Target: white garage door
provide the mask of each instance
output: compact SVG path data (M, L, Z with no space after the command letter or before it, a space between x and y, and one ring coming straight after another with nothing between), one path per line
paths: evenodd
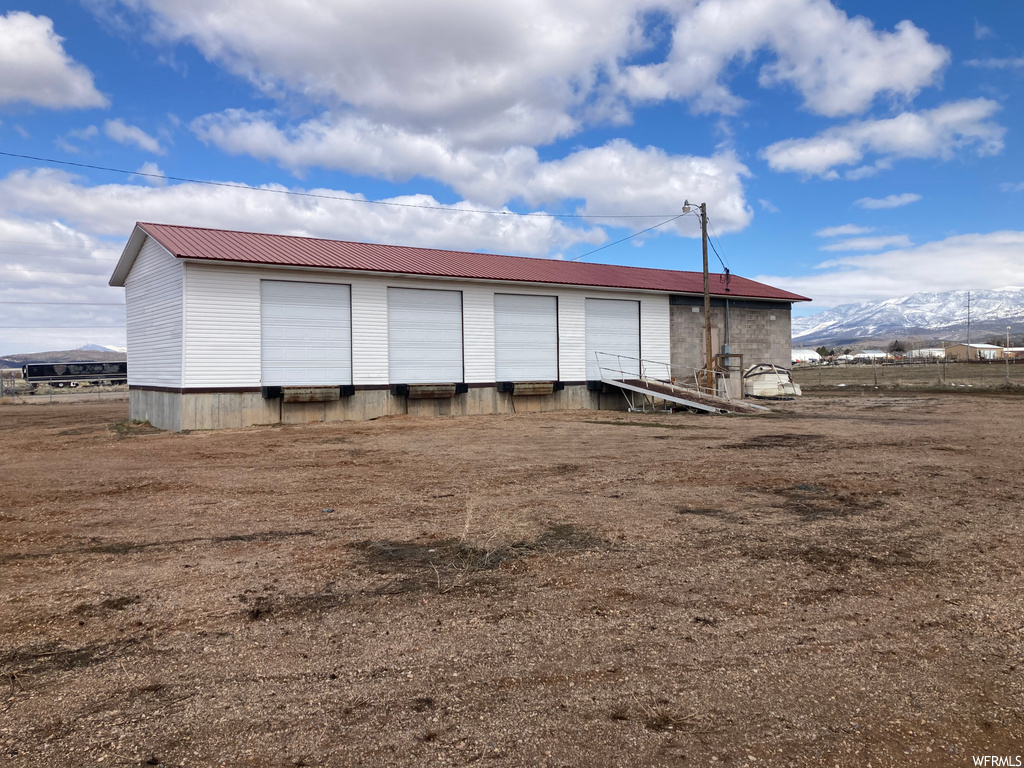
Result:
M495 320L495 345L496 381L556 381L558 376L557 297L502 294L495 294L494 300Z
M263 385L335 385L352 384L350 286L344 285L263 280L261 284L261 377Z
M459 383L463 381L462 296L460 291L388 288L388 332L389 382L394 383Z
M585 304L586 319L585 344L587 361L586 374L588 380L601 379L595 352L607 353L635 359L617 361L602 355L602 365L610 365L623 368L627 376L637 376L640 353L640 305L639 301L597 299L587 298Z

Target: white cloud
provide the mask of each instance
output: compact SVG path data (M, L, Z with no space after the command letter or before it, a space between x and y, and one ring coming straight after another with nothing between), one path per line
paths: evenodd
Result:
M108 99L96 90L91 72L85 67L68 56L62 45L63 38L54 33L52 20L44 16L37 16L24 12L12 11L0 17L0 104L25 103L52 109L103 107L108 105Z
M766 199L759 198L758 202L762 210L771 213L779 213L780 209L770 201Z
M815 232L815 236L827 238L830 237L866 234L874 231L875 227L867 227L849 224L842 225L824 228Z
M995 37L995 35L992 29L982 24L975 18L974 25L974 36L976 40L980 40Z
M832 243L823 247L819 250L830 251L875 251L895 247L900 248L913 246L907 235L902 235L852 238Z
M111 139L123 145L133 145L147 152L159 155L165 154L164 150L156 139L137 126L126 124L121 118L111 120L107 120L104 125L104 132Z
M90 140L99 134L98 128L93 124L83 129L77 129L69 131L64 137L58 137L55 141L56 146L66 152L73 153L77 153L81 150L77 145L72 143L71 140Z
M893 194L889 195L884 198L877 198L865 197L854 201L854 205L866 209L890 209L904 206L922 200L922 195L915 193L905 193L901 194Z
M580 212L590 214L674 214L665 201L680 201L686 198L707 200L720 232L745 228L753 216L743 196L742 179L749 171L728 151L709 157L670 155L655 147L638 148L623 140L614 140L600 147L580 149L559 160L541 161L535 149L521 145L494 152L460 147L442 134L419 135L352 115L310 120L286 131L278 127L269 114L231 110L199 118L191 125L199 138L229 152L274 160L297 172L309 167L332 168L394 180L406 180L417 175L440 180L468 200L495 207L519 198L533 205L580 199Z
M141 166L131 178L138 177L147 183L153 186L166 186L167 182L166 174L162 171L156 163L150 162L146 162Z
M1019 69L1024 68L1024 56L1014 58L1010 57L1006 58L992 58L981 60L968 60L964 62L965 65L977 68L1000 69Z
M574 133L587 112L606 110L595 103L617 59L642 49L642 12L659 4L652 0L526 0L520 3L468 3L463 0L436 0L432 3L282 0L239 4L230 0L126 0L121 6L140 11L154 35L169 40L191 42L209 60L246 79L270 96L296 95L333 109L353 108L368 119L425 135L441 128L464 144L494 148L511 144L547 142Z
M1000 189L1005 192L1020 192L1024 191L1024 182L1020 182L1016 183L1004 183L1000 184Z
M950 158L956 150L972 147L980 157L1002 152L1005 128L989 119L1001 108L996 102L980 98L946 103L934 109L917 112L905 112L893 118L858 121L828 129L810 139L789 139L774 143L763 150L762 155L773 170L797 172L806 175L819 175L825 178L837 178L836 166L857 164L869 153L879 155L882 169L901 158Z
M0 304L4 307L3 332L0 336L0 354L71 348L93 341L123 346L124 330L117 328L96 328L92 326L124 325L123 294L108 287L107 282L122 244L111 244L52 220L35 220L11 215L6 212L0 213Z
M910 248L888 251L878 254L853 256L834 259L817 264L818 274L799 277L760 276L755 279L813 298L816 307L822 309L860 301L878 300L924 291L940 292L957 289L988 289L1020 284L1020 276L1024 271L1024 231L1007 230L983 234L979 233L960 235Z
M936 82L950 55L910 22L900 22L893 32L877 30L864 17L851 18L826 0L524 0L516 3L470 3L463 0L435 0L431 3L349 0L284 0L242 3L225 0L110 0L93 6L119 9L135 17L158 39L191 43L211 61L244 78L271 97L299 96L334 111L352 109L368 120L426 136L441 130L462 146L496 149L522 144L535 145L574 134L587 122L628 122L632 104L669 99L688 100L696 110L734 112L742 103L724 83L738 64L747 64L763 50L774 58L760 70L761 86L791 85L801 91L808 109L831 116L863 112L880 93L904 101ZM673 40L666 59L638 65L637 56L649 56L667 32Z
M866 111L880 92L905 101L913 98L921 88L935 84L950 58L947 49L928 42L927 34L907 20L899 23L893 32L877 31L865 17L851 18L826 0L704 0L682 15L674 31L672 49L666 61L625 68L620 86L635 100L691 99L698 110L734 112L742 103L722 81L722 76L732 62L750 62L762 49L775 53L775 60L761 68L759 82L764 88L787 83L802 93L807 109L832 117Z
M0 209L35 220L56 219L95 237L116 237L123 243L137 220L268 232L535 256L555 256L577 243L600 245L608 239L603 230L586 225L570 226L553 217L484 215L472 213L470 204L443 205L428 195L400 196L389 200L409 207L365 204L282 194L262 190L287 190L279 184L260 187L224 187L187 183L158 187L124 184L86 186L75 176L53 169L19 170L0 180ZM294 190L324 196L364 199L360 194L328 189ZM415 205L449 210L449 215Z

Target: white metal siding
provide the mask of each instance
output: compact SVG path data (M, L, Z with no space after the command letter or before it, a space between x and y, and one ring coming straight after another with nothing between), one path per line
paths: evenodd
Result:
M261 270L189 263L185 271L186 295L184 382L186 387L258 387L260 383L260 277L267 273Z
M183 380L138 383L193 387L258 387L261 381L260 279L341 284L351 285L352 341L352 384L367 386L409 382L389 378L388 287L463 292L464 376L445 377L444 381L497 382L495 362L494 294L512 292L558 298L558 377L566 381L583 381L587 376L585 297L640 301L642 350L645 359L669 361L669 301L667 295L597 290L592 288L530 286L337 272L186 263L185 268L185 358ZM162 361L180 361L180 350L176 357L160 356ZM176 263L164 252L171 265ZM129 354L135 359L135 348Z
M261 377L263 385L331 385L350 384L352 379L351 352L351 314L350 287L345 285L291 281L261 280Z
M459 286L462 292L463 312L464 376L463 381L471 383L489 383L495 381L494 316L494 291L492 286L475 283L469 283Z
M670 308L669 295L645 295L641 301L641 344L642 356L645 361L653 361L667 364L671 364Z
M352 311L353 385L379 385L388 383L388 330L387 307L387 284L378 278L351 275Z
M147 237L125 281L127 340L129 368L128 379L130 385L164 386L177 388L182 386L182 346L184 265L152 238Z
M586 298L586 368L588 381L602 378L595 352L623 356L621 360L611 360L605 356L601 361L602 365L613 365L618 367L627 375L638 376L639 367L637 360L640 356L640 302L629 300Z
M585 294L581 291L576 290L563 292L558 294L559 332L559 371L562 380L579 382L586 379L585 327Z
M557 298L553 296L494 294L494 329L495 375L497 381L553 381L558 379L558 323Z
M463 381L462 297L461 291L399 288L389 287L387 291L388 319L389 379L391 383L435 383Z

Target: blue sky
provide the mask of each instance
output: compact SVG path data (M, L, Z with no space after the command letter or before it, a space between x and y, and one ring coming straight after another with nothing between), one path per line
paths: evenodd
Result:
M719 253L732 270L814 298L797 313L809 314L844 303L931 291L1024 284L1024 142L1024 4L1003 1L905 3L805 0L523 0L519 3L259 0L38 0L0 5L0 152L148 174L133 175L0 154L0 353L124 343L123 292L105 283L135 220L692 270L701 268L697 220L692 214L594 254L589 252L678 214L684 200L706 202ZM281 194L280 190L403 204L381 205ZM487 215L478 209L576 216ZM237 184L216 186L166 177Z

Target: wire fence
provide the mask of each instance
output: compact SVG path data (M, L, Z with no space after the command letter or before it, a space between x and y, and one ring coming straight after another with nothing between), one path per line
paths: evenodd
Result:
M920 388L977 388L1024 387L1024 360L958 361L949 362L941 359L906 362L841 365L797 365L792 369L793 379L803 387L862 387L866 386Z
M128 387L124 385L116 386L83 386L72 388L55 388L47 385L32 387L22 380L3 376L0 380L0 405L36 405L56 403L76 403L127 400L129 396Z

